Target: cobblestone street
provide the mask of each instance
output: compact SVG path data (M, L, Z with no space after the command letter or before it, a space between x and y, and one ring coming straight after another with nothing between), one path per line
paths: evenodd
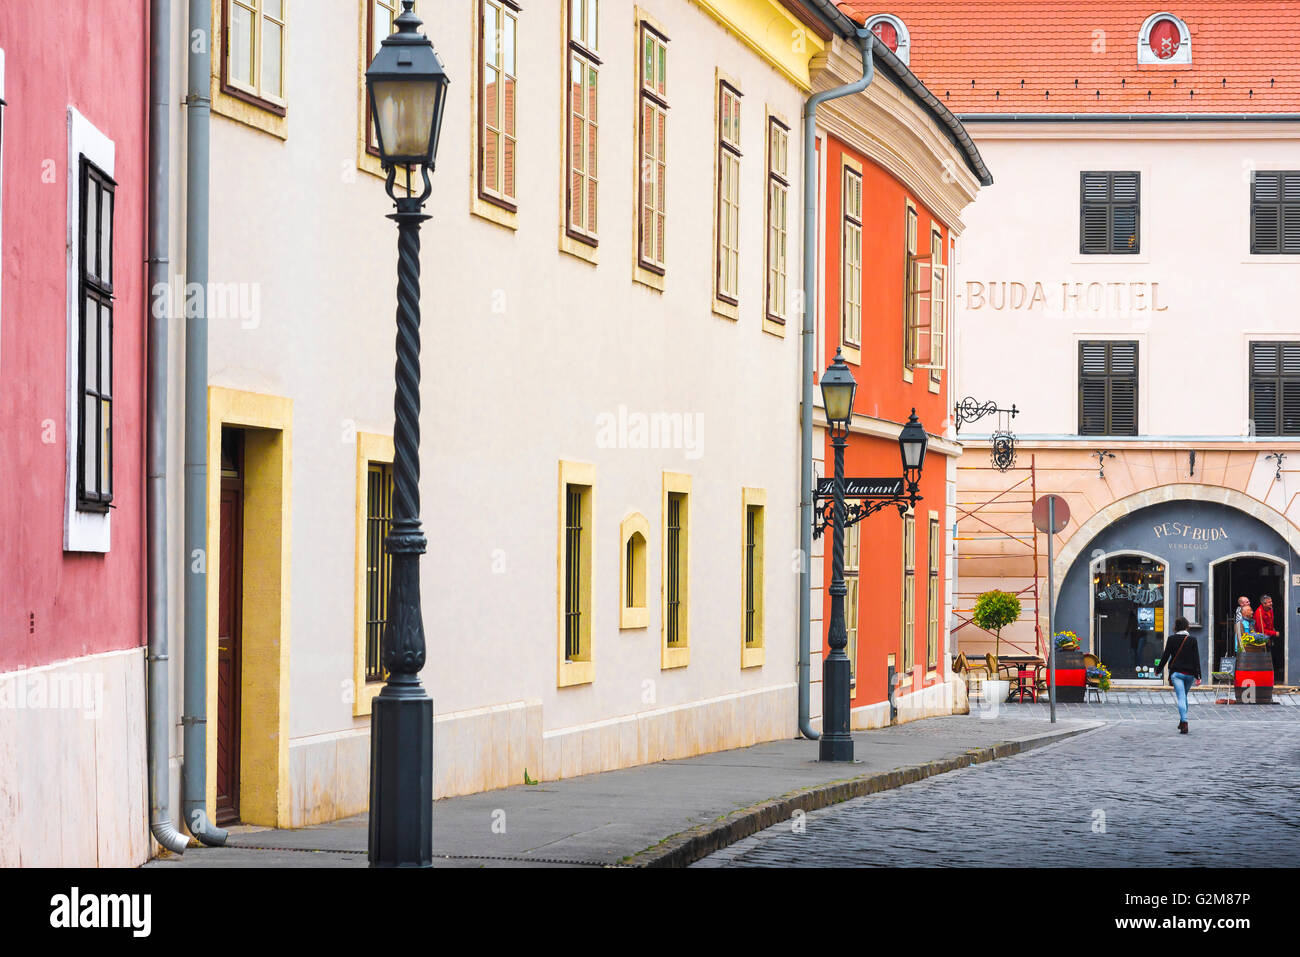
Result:
M1107 705L1060 705L1062 718L1101 717L1110 722L1106 727L1025 754L969 768L808 814L803 820L774 826L696 863L699 867L874 866L1292 866L1300 856L1300 738L1300 707L1282 705L1251 707L1197 704L1190 711L1191 734L1178 735L1173 707L1114 701ZM1011 705L1004 710L1017 716L1046 713L1046 705Z

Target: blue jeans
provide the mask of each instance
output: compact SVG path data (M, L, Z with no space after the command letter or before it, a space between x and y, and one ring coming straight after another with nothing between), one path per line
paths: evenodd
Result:
M1194 675L1176 672L1171 672L1171 682L1175 691L1180 720L1185 723L1188 719L1187 710L1188 706L1187 702L1188 690L1197 680Z

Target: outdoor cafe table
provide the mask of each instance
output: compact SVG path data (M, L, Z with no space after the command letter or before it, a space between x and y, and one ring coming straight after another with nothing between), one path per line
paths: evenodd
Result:
M1038 671L1046 666L1046 662L1042 657L1026 655L1017 656L1002 656L998 658L999 671L1005 670L1009 673L1014 667L1016 675L1016 686L1012 694L1023 700L1023 694L1027 689L1031 700L1036 700Z

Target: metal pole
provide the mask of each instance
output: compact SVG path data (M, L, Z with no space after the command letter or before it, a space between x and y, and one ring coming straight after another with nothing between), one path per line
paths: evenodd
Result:
M823 665L823 728L819 743L819 759L823 761L852 761L854 749L850 728L851 720L851 664L845 651L847 644L844 605L847 589L844 577L844 534L845 512L844 481L844 457L847 429L834 429L832 436L834 451L834 507L831 598L831 617L828 636L830 651Z
M1048 545L1048 596L1049 636L1049 684L1050 718L1051 724L1056 722L1057 687L1055 630L1054 625L1054 568L1055 508L1054 510L1055 497L1048 497L1048 529L1047 533Z
M417 676L427 658L420 597L419 558L428 545L419 519L420 305L420 224L430 218L421 211L423 197L396 198L397 213L389 215L399 226L399 249L393 485L393 522L384 546L393 561L386 623L382 636L381 657L388 679L372 703L369 841L369 860L372 867L432 867L432 738L433 704Z

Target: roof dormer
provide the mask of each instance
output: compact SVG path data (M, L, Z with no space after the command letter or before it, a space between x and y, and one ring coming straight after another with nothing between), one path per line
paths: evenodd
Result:
M904 64L909 64L910 37L906 26L900 18L890 14L877 14L867 20L865 26L880 39L882 43L898 56Z
M1152 15L1144 21L1138 40L1138 64L1188 64L1192 62L1190 33L1183 20L1167 12L1161 12Z

